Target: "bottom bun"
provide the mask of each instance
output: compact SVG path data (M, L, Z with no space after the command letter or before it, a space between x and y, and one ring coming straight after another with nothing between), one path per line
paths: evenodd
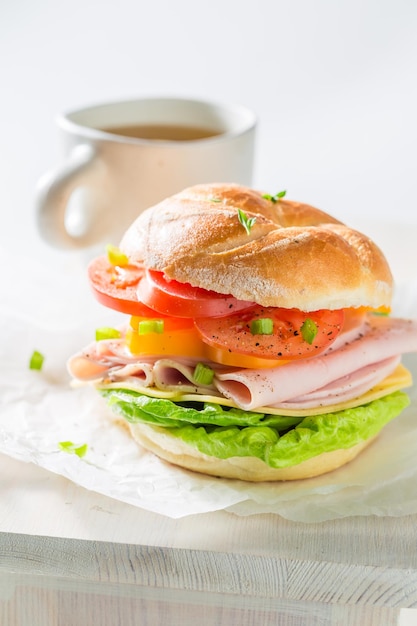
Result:
M282 468L271 468L257 457L233 457L226 459L220 459L206 455L200 452L180 439L172 436L163 428L140 424L129 424L130 430L133 437L141 446L150 451L162 459L183 468L217 477L231 478L254 482L271 481L284 481L310 478L324 474L336 469L351 461L366 447L372 442L374 438L363 441L348 449L341 449L323 453L294 466Z

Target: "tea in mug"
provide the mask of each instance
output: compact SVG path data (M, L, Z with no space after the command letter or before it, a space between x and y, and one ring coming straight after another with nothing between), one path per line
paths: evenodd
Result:
M101 128L105 132L126 137L136 138L150 140L177 141L187 141L198 140L213 137L221 134L221 131L214 130L201 127L178 125L151 125L145 124L141 125L128 125L124 126Z

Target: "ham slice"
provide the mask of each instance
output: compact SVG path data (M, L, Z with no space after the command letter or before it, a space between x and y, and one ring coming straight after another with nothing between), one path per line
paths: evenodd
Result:
M153 365L150 363L141 362L128 364L121 367L115 367L108 370L107 377L113 382L121 381L138 382L141 387L149 387L154 385Z
M282 408L295 410L300 409L323 407L333 404L345 402L353 398L357 398L379 383L392 373L400 362L400 356L395 356L375 364L369 365L354 372L312 392L285 402L274 404L273 408Z
M197 393L206 394L209 392L219 395L212 384L206 386L197 384L194 379L194 372L197 360L181 360L177 359L160 359L155 362L153 373L156 387L163 390L178 391L184 393Z
M275 368L254 370L229 368L213 363L209 363L215 372L214 383L208 386L195 385L193 374L197 360L193 359L148 357L139 359L128 351L123 339L108 340L92 343L68 361L68 370L75 379L87 382L123 382L137 388L152 387L162 391L175 391L179 393L223 396L244 410L255 410L260 407L289 408L312 408L345 401L363 394L393 371L403 353L417 351L417 321L405 320L369 315L365 321L342 335L324 354L313 358L294 361Z
M151 386L153 382L152 368L154 359L141 359L139 362L137 356L132 355L126 348L124 339L110 339L91 343L85 349L71 357L68 361L67 368L72 377L78 380L87 382L105 378L112 380L125 380L129 377L133 377L141 383L141 386Z
M108 364L102 364L91 360L87 358L81 353L77 353L68 360L67 368L71 376L76 379L82 381L93 381L101 378L105 376L109 369Z
M360 337L336 349L314 358L295 361L276 368L261 370L242 370L217 374L215 383L218 390L242 409L252 410L262 406L272 406L312 392L368 366L401 354L417 351L417 321L369 315L367 319Z

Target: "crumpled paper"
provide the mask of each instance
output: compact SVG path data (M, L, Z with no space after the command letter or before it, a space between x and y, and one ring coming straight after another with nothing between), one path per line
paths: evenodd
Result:
M273 513L294 521L315 522L356 515L401 516L417 512L417 389L410 389L411 406L385 428L375 443L350 464L336 471L318 478L294 482L253 484L199 475L167 464L139 447L94 390L86 387L72 389L66 367L67 358L92 339L97 326L118 323L122 318L98 305L91 296L85 276L85 257L61 255L48 265L21 258L11 259L10 252L0 251L2 267L13 268L4 278L0 309L1 342L0 347L0 452L23 462L33 463L62 476L85 488L147 510L175 518L223 509L240 515ZM398 284L393 314L412 317L417 310L417 279ZM87 454L82 458L61 450L58 443L63 441L70 441L77 445L88 444ZM35 349L46 355L42 371L29 370L29 358ZM417 354L405 356L404 361L417 379Z

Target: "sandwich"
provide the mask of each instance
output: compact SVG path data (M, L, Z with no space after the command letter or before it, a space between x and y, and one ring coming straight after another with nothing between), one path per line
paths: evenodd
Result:
M401 363L402 354L417 351L417 321L393 318L390 311L394 282L385 256L373 241L317 208L287 199L284 191L273 195L232 184L210 184L191 187L142 212L116 246L108 245L106 253L92 260L87 271L93 293L100 303L119 312L121 322L115 327L98 327L94 341L69 359L68 368L75 384L93 385L111 409L110 414L126 426L139 445L169 463L199 473L254 482L305 479L333 471L351 461L376 439L381 430L407 407L410 401L404 390L413 383L409 370Z

